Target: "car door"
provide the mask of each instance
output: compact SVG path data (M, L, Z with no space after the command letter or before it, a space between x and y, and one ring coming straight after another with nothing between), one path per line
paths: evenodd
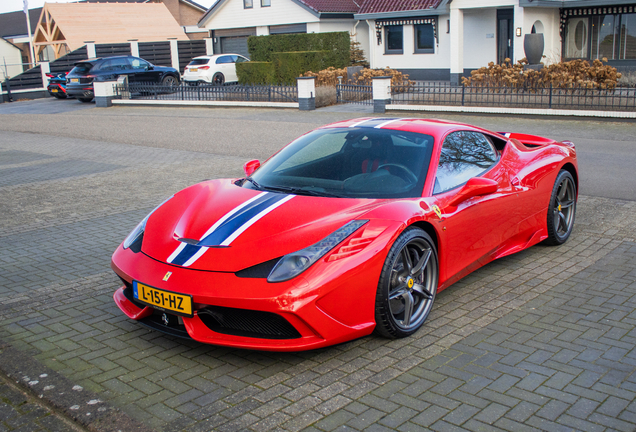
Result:
M498 152L489 138L480 132L470 131L456 131L447 135L441 148L436 174L433 194L436 200L445 233L444 252L442 256L447 277L459 278L490 260L493 253L512 235L518 222L513 210L517 202L516 193L510 182L510 173L507 165L501 162ZM468 181L476 176L496 183L496 192L471 197L458 203L455 201Z
M134 57L130 57L130 66L128 74L129 77L129 81L144 82L158 82L160 78L161 72L154 70L154 67L148 62L142 59Z

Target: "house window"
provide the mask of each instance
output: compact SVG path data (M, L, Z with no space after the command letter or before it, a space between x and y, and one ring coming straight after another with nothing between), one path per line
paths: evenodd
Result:
M414 26L415 42L415 53L434 53L435 39L434 29L432 24L421 24Z
M564 49L565 57L569 59L577 58L590 60L606 58L610 60L636 60L636 13L628 13L626 14L609 14L584 17L574 17L568 18L565 28Z
M267 7L271 6L271 0L261 0L261 7Z
M244 9L253 8L253 0L244 0Z
M403 26L400 25L396 26L385 26L385 42L386 40L385 53L388 54L403 54Z

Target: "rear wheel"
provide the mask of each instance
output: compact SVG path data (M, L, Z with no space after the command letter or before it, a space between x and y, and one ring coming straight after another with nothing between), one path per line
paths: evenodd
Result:
M547 217L548 237L545 241L545 244L552 245L559 245L565 243L571 234L575 218L576 204L577 195L575 182L571 174L565 170L561 170L558 175L554 185L550 200Z
M92 98L78 98L78 100L84 103L88 103L92 101L94 99Z
M223 85L225 82L225 78L223 74L219 72L218 72L213 75L212 83L215 85Z
M439 272L437 252L433 240L426 232L418 228L413 227L406 230L400 235L391 248L384 263L377 290L375 315L376 323L375 333L390 338L400 338L408 336L416 332L423 324L431 311L437 291Z

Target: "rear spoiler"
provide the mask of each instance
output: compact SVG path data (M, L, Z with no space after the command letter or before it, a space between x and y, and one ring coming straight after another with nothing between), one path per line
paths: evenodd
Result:
M543 146L556 143L555 140L533 135L528 134L505 132L497 132L500 134L509 139L515 139L519 141L525 145L532 146Z

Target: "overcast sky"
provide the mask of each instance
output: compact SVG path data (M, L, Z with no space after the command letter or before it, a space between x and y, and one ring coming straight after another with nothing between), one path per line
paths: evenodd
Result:
M0 13L13 12L11 11L23 10L23 0L0 0ZM46 0L28 0L29 9L35 8L42 7L45 1ZM201 5L209 8L214 1L215 0L195 0L195 2ZM48 1L48 3L66 3L72 0L56 0L54 1Z

